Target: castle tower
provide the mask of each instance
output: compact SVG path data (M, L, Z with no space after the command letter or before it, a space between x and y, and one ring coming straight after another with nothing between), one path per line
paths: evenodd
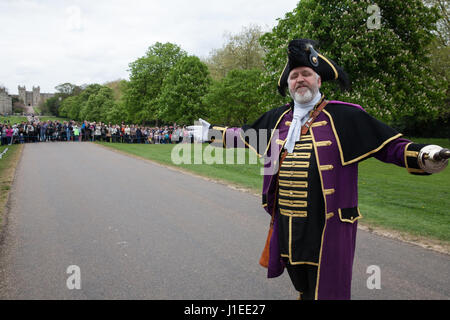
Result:
M25 86L21 87L19 84L18 89L18 96L19 100L21 100L26 106L26 88Z
M32 96L32 106L38 106L40 101L40 86L34 87L33 85L32 91L33 95Z
M7 90L4 88L0 87L0 114L12 114L12 99L8 94Z

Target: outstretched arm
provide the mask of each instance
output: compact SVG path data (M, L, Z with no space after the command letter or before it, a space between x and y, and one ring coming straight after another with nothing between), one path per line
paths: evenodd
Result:
M200 118L196 124L188 128L193 135L195 140L203 142L211 142L214 146L227 148L231 148L246 147L245 143L244 143L240 137L241 129L240 127L224 127L220 126L212 125L207 121Z
M436 145L417 144L405 139L399 138L389 143L374 155L375 158L384 162L393 163L399 166L405 167L409 173L419 175L427 175L440 172L446 168L448 164L448 159L450 156L450 150Z

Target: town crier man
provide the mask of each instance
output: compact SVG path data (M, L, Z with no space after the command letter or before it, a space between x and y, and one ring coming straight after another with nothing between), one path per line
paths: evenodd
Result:
M357 228L357 222L362 216L358 206L357 180L358 176L358 163L371 157L406 168L410 174L425 175L442 171L448 163L449 151L438 146L418 144L402 138L402 134L371 116L360 105L328 99L319 91L323 82L337 80L343 89L349 88L348 75L333 61L320 54L314 41L307 39L295 39L288 44L288 61L279 79L278 92L285 97L287 88L292 99L291 103L273 109L265 113L251 125L238 128L211 126L208 122L201 120L205 132L216 137L215 143L220 142L225 148L233 148L242 145L250 148L266 159L262 195L262 206L272 216L269 236L260 263L268 268L268 278L277 277L286 269L293 284L302 299L351 299L351 284Z

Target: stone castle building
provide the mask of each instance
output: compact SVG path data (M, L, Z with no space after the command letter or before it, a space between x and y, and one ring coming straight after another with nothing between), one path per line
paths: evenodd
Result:
M25 86L21 87L19 84L18 89L18 96L19 102L23 102L26 106L37 106L42 102L44 102L49 98L53 97L55 95L52 93L42 93L40 92L40 88L39 86L35 87L33 85L32 91L26 91L26 87Z
M8 95L8 93L5 88L0 87L0 113L1 115L8 114L12 114L12 99L10 95Z

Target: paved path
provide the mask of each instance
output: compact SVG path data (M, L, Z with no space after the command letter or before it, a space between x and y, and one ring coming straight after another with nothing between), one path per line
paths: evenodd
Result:
M0 251L0 298L5 299L294 299L298 296L291 285L286 273L275 279L266 279L266 270L258 265L259 255L265 240L269 219L260 206L260 198L212 182L108 150L91 143L61 143L26 144L12 190L8 224ZM354 272L353 299L450 299L450 257L359 230ZM365 284L369 275L366 271L369 265L378 265L381 270L381 289L369 290ZM65 272L70 265L79 266L81 273L81 289L68 290L66 282L70 275Z

